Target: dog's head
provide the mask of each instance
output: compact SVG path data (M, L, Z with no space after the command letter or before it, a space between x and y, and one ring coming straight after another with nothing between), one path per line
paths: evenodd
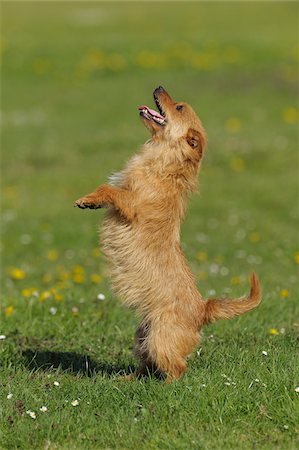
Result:
M200 161L206 144L206 135L200 120L192 108L186 102L177 102L173 100L163 87L159 86L153 93L154 99L159 112L144 106L139 107L140 116L145 125L151 132L154 140L167 143L169 148L173 147L178 152L182 152L185 158Z

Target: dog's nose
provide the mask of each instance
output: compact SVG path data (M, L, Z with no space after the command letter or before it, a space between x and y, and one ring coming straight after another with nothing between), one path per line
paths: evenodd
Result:
M159 86L159 87L155 89L155 93L161 93L165 91L165 89L161 86Z

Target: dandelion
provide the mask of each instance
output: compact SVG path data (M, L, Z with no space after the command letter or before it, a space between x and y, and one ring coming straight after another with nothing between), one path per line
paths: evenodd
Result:
M294 261L295 259L296 264L299 264L299 252L296 252L294 256Z
M49 291L45 291L41 292L41 293L39 297L39 300L43 302L44 301L52 297L52 293Z
M285 328L281 328L279 331L280 331L280 334L285 334Z
M12 392L11 394L10 392L7 396L7 399L11 399L13 396Z
M230 117L226 122L226 128L229 133L234 134L238 133L241 129L242 127L242 123L240 119L236 117Z
M73 406L75 407L79 405L79 401L77 399L71 402L72 406Z
M21 280L25 278L26 276L26 274L24 270L15 267L10 269L9 272L10 277L14 280Z
M53 385L57 387L61 384L57 381L54 381L53 384Z
M37 289L32 287L33 288L26 288L21 291L21 295L26 298L28 298L34 296L38 296L38 292Z
M264 351L263 349L262 354L262 355L267 356L268 355L267 351Z
M13 306L9 306L5 308L4 313L5 317L9 317L13 314L14 310L14 307Z
M73 281L77 284L83 284L85 280L85 277L83 273L75 273L73 276Z
M239 276L233 276L235 277L231 277L230 281L231 285L239 285L241 282L241 280Z
M100 300L105 300L106 297L105 296L103 293L101 293L97 295L97 299Z
M92 274L90 277L91 282L95 284L99 284L102 280L102 277L100 275L96 274Z
M52 249L47 252L47 259L51 261L55 261L57 260L59 255L57 250Z
M197 260L201 262L206 261L207 259L207 253L202 251L200 252L198 252L196 256Z
M199 270L198 275L199 280L207 280L208 276L208 272L204 271L200 271Z
M36 413L34 411L28 410L27 409L26 414L28 414L32 419L36 419Z
M231 159L230 164L231 169L236 172L240 172L244 170L245 166L245 161L240 157L235 157Z
M92 251L92 256L95 258L99 257L101 253L99 248L94 248Z
M269 334L272 335L279 335L279 331L275 328L271 328L270 330L269 328Z
M44 413L48 411L48 408L46 406L42 406L40 409L40 411Z
M62 281L66 281L70 279L70 273L68 272L63 268L59 267L58 269L59 273L59 279Z
M288 298L289 296L289 291L286 289L282 289L280 292L280 297L283 298Z
M250 234L249 238L251 242L255 243L260 241L261 239L261 237L259 233L258 232L254 232Z
M286 107L282 112L283 121L287 123L292 124L297 123L299 119L299 112L297 108L293 107Z
M54 295L54 299L56 302L60 302L61 301L64 299L63 295L59 293L55 293Z

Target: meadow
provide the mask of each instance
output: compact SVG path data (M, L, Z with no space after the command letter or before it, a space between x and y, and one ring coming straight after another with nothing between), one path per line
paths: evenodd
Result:
M2 62L1 117L2 132L1 225L0 419L0 449L230 449L298 449L298 326L298 275L299 253L298 226L298 74L299 46L297 28L298 2L191 2L166 3L63 2L6 2L2 2L1 58ZM153 378L124 382L118 375L138 365L131 350L138 321L133 311L125 309L111 291L105 261L98 245L98 227L104 212L75 210L73 201L107 180L108 175L118 170L149 136L140 122L137 109L140 104L153 105L152 90L161 83L177 99L189 102L199 114L210 138L200 175L199 192L192 197L180 239L204 299L213 296L241 296L249 291L248 277L254 269L262 282L263 298L259 308L239 318L210 325L203 330L201 345L189 360L189 370L183 379L168 386Z

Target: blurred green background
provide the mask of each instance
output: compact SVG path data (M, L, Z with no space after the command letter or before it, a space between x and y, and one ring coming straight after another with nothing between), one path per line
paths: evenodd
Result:
M215 427L203 445L207 448L218 448L217 418L222 416L227 431L235 419L232 413L237 404L245 418L234 433L250 448L254 441L261 448L267 442L268 430L277 446L287 438L291 449L291 435L296 429L290 424L289 437L281 437L282 418L294 416L284 393L294 392L291 364L298 327L295 317L298 310L297 268L299 262L298 223L298 71L299 51L297 2L7 2L1 2L2 25L1 42L2 77L1 106L2 140L2 265L1 332L7 337L0 344L5 379L13 380L21 394L28 381L28 361L24 360L24 351L48 350L60 352L70 351L89 355L99 362L120 365L135 364L130 349L136 321L132 312L123 309L110 292L104 261L98 249L98 227L103 211L83 211L73 208L73 201L105 182L110 173L118 170L149 136L139 119L137 108L142 104L153 105L152 92L161 83L175 99L189 102L198 113L208 133L209 143L200 174L200 196L194 194L182 232L182 244L204 296L240 295L248 290L248 275L253 268L260 276L263 288L263 303L258 309L243 318L214 325L207 332L220 333L222 341L207 340L206 368L191 360L191 370L177 392L203 375L219 377L232 352L231 364L241 354L246 334L252 340L243 362L250 368L257 349L271 348L277 356L273 368L275 390L267 400L256 397L254 401L271 409L271 420L264 413L262 421L250 402L246 406L233 396L228 407L213 405L215 416L207 417L202 409L203 425L197 422L197 405L185 405L173 423L182 433L182 441L169 438L170 446L194 448L191 440L213 423ZM124 437L126 448L139 446L146 426L156 433L156 441L145 440L145 446L163 445L163 432L148 421L136 432L135 441ZM114 419L126 437L131 404L127 404L127 417ZM73 444L55 429L50 434L64 449ZM121 445L111 435L96 444L106 447ZM38 446L45 442L44 431L35 428ZM16 414L12 406L6 406L2 417ZM83 430L83 422L73 429L75 440ZM90 410L81 409L82 421L87 423ZM107 424L113 423L107 395ZM147 392L161 389L161 402L166 402L162 388L155 385ZM22 431L25 425L19 417L15 430ZM280 398L286 409L278 408L273 398ZM106 296L107 303L95 300L100 292ZM33 380L33 392L38 391L41 380ZM7 424L10 439L19 439L11 428ZM258 436L253 432L256 419L261 427ZM234 448L229 436L223 434L221 439ZM110 380L103 380L106 392L112 389ZM223 345L216 363L211 356ZM28 444L35 432L27 430ZM64 383L70 387L74 381L66 378ZM231 349L231 335L237 348Z

